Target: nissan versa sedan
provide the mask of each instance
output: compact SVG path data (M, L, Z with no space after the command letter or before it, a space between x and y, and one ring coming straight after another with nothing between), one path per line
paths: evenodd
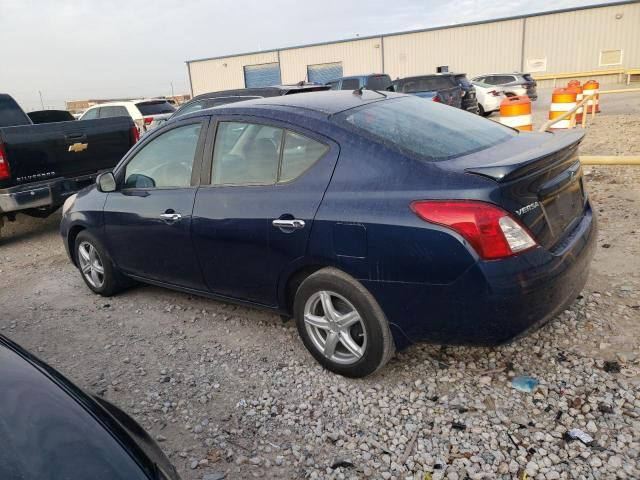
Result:
M200 111L171 121L139 142L111 173L102 173L96 184L66 201L61 228L65 246L88 287L97 294L110 296L134 280L220 299L263 307L295 318L304 345L325 368L346 376L361 377L380 369L396 351L418 341L491 345L502 343L547 321L574 301L585 284L596 237L595 219L585 189L577 152L583 133L523 133L468 113L412 96L364 90L314 93L247 101Z
M0 334L0 480L179 480L176 471L157 445L134 420L106 400L86 394L55 370Z

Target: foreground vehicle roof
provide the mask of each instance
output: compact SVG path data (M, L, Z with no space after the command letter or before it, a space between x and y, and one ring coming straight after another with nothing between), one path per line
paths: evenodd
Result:
M307 93L303 95L294 95L255 99L245 101L219 107L215 107L215 110L223 109L231 111L255 107L259 108L278 107L289 107L295 109L309 110L329 115L331 115L367 104L395 98L405 97L405 95L389 92L380 92L369 90L363 90L361 94L348 90L343 91L327 91Z

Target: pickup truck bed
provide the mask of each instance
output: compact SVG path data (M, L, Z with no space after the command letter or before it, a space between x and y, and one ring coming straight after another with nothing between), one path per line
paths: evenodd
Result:
M33 125L22 111L25 121L21 121L17 126L0 126L0 228L5 216L12 220L18 211L35 216L46 216L62 205L67 197L93 182L98 173L113 168L137 140L137 132L131 117L116 117L103 119L49 123ZM10 96L0 94L0 115L6 114L4 123L0 120L0 125L7 125L7 118L21 118L15 110L18 106Z

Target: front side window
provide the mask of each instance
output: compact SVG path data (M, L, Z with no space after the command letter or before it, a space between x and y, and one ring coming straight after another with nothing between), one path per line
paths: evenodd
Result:
M184 188L190 186L193 166L202 124L198 123L175 128L158 136L145 145L126 166L124 188Z
M212 184L217 185L270 185L292 181L299 177L327 152L329 148L324 144L301 134L280 128L266 125L235 122L220 122L217 130L214 150Z
M485 149L509 139L518 133L504 126L458 109L414 97L405 97L396 99L372 103L358 108L346 111L334 117L335 121L350 129L354 128L384 144L402 152L426 160L439 161L457 157Z

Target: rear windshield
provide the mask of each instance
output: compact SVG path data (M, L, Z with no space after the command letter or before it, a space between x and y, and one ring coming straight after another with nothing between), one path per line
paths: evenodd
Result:
M392 84L390 77L387 75L377 75L369 77L366 88L372 90L385 90Z
M336 121L350 129L354 128L368 136L402 152L421 159L436 161L450 159L482 150L506 141L518 133L498 123L454 108L415 97L406 97L377 102L343 112L334 117Z
M147 102L137 103L136 105L140 112L144 116L149 115L153 115L171 113L175 111L174 107L166 101L156 101L152 102Z
M7 95L0 95L0 127L27 125L31 124L29 119L15 101Z
M449 89L456 86L456 84L452 77L446 76L437 76L433 77L424 77L412 79L409 79L399 84L400 90L401 92L408 93L435 91Z

